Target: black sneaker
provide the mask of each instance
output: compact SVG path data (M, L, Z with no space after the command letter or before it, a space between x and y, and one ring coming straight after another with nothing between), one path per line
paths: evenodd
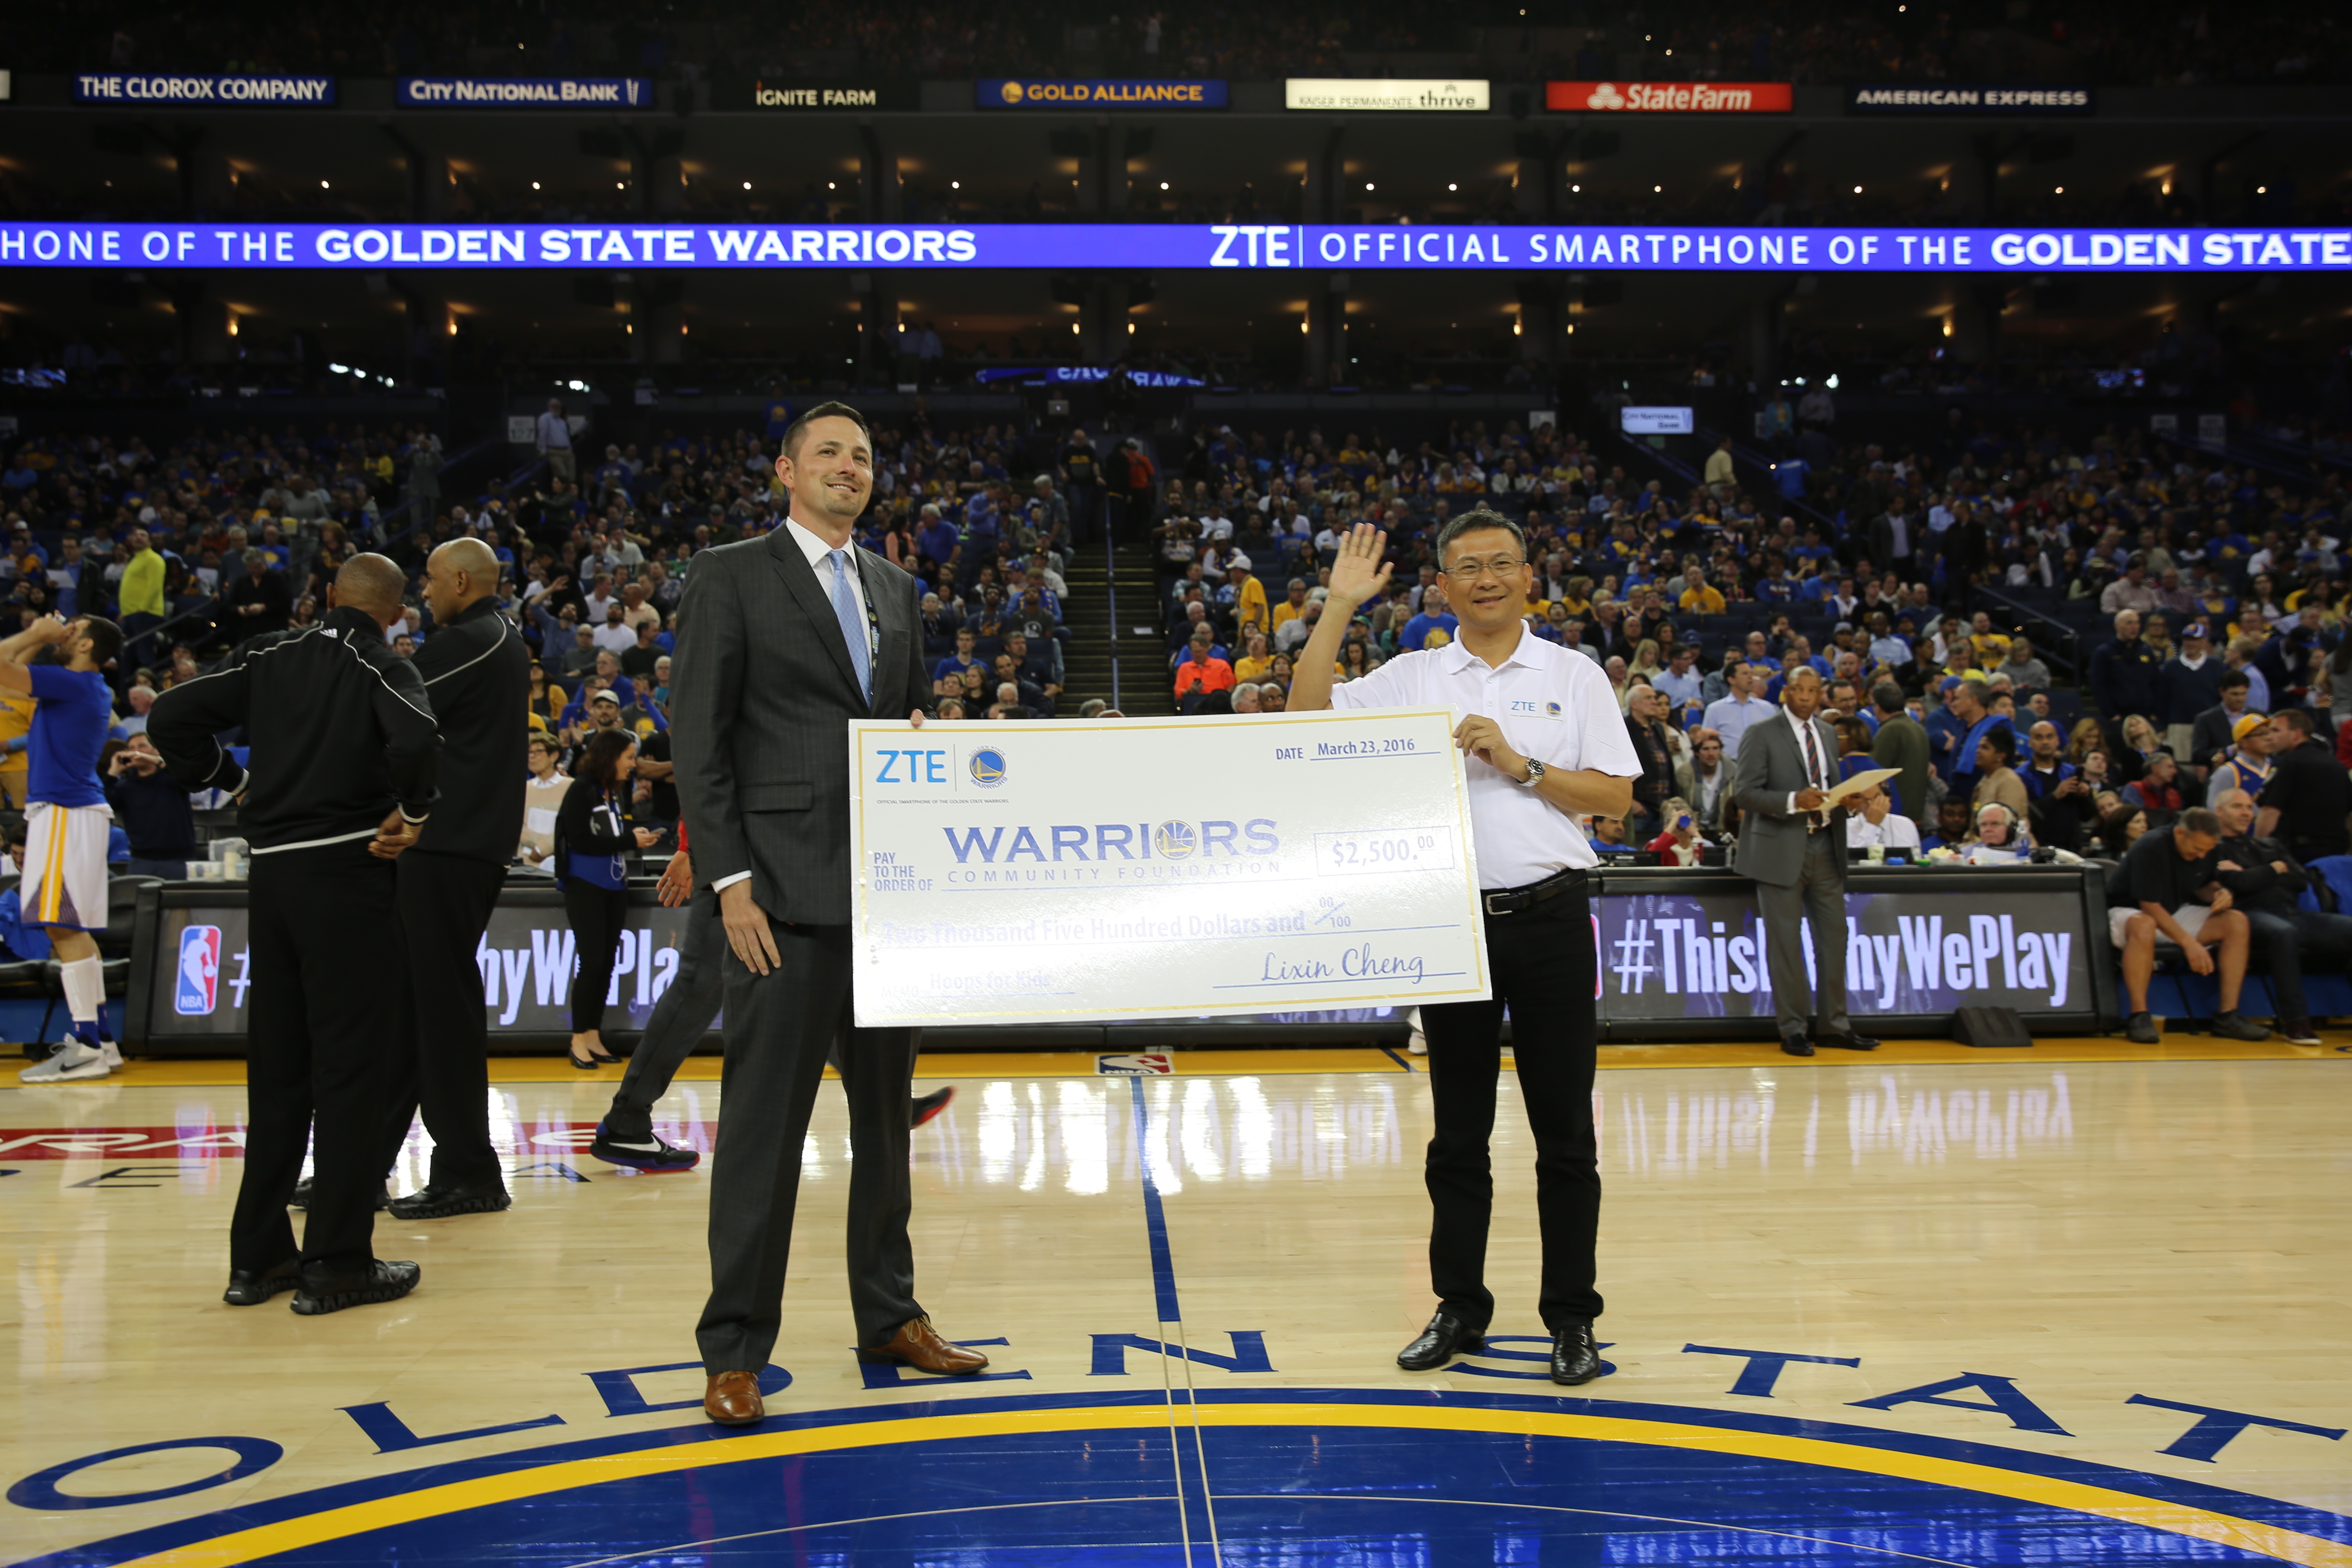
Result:
M421 1280L421 1270L415 1262L373 1259L362 1269L342 1272L305 1268L290 1304L295 1314L322 1315L358 1306L394 1301L410 1293Z
M2212 1022L2212 1033L2225 1038L2251 1042L2267 1041L2272 1031L2245 1018L2236 1009L2232 1010L2218 1013Z
M689 1171L698 1163L701 1155L696 1150L668 1144L656 1134L648 1132L644 1139L615 1140L602 1121L587 1151L592 1156L606 1163L655 1173Z
M299 1211L308 1211L313 1188L313 1178L305 1177L299 1180L289 1203L289 1207ZM377 1194L374 1206L377 1212L384 1212L392 1202L387 1181Z
M2282 1020L2277 1023L2277 1031L2288 1043L2299 1047L2316 1047L2325 1044L2309 1020Z
M433 1219L466 1214L502 1211L511 1206L511 1198L499 1180L478 1184L429 1184L425 1188L390 1201L386 1206L392 1217L401 1220Z
M955 1096L956 1090L952 1085L928 1095L913 1098L910 1106L910 1127L920 1128L943 1111Z
M280 1291L295 1288L300 1283L299 1258L289 1258L266 1271L234 1270L223 1298L227 1304L240 1306L262 1305Z
M2125 1034L2127 1040L2143 1045L2153 1045L2159 1042L2159 1032L2151 1014L2144 1011L2131 1014Z

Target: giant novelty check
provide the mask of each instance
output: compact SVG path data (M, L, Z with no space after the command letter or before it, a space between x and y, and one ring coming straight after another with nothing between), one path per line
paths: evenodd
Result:
M1444 710L1190 719L930 724L852 721L856 1019L860 1026L1086 1021L1410 1005L1486 998L1490 993L1465 783Z

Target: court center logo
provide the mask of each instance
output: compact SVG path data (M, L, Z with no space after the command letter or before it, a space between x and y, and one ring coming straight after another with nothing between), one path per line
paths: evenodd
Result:
M983 789L993 789L1001 786L1005 781L1008 770L1006 759L1001 750L993 747L982 747L970 753L967 763L969 775L976 785Z
M218 926L192 924L182 931L179 948L179 963L174 992L174 1012L183 1016L209 1016L215 1011L222 942Z
M1192 823L1171 820L1162 822L1153 830L1153 851L1163 859L1181 860L1192 858L1197 851L1199 845L1197 831Z

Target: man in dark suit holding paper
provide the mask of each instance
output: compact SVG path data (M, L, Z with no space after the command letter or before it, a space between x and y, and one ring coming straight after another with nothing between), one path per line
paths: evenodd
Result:
M1846 806L1827 800L1839 780L1835 731L1817 716L1823 688L1818 673L1800 665L1782 687L1782 715L1755 722L1741 739L1738 797L1743 820L1733 866L1756 883L1781 1049L1791 1056L1812 1057L1815 1045L1869 1051L1879 1043L1853 1033L1846 1009L1845 958ZM1818 985L1809 984L1804 958L1802 921L1811 922ZM1807 1037L1807 1013L1818 1020L1811 1042Z
M728 1040L709 1202L712 1289L697 1332L708 1377L705 1413L719 1425L748 1426L765 1418L758 1382L777 1338L803 1142L829 1047L836 1039L852 1121L848 1258L859 1354L937 1373L977 1373L987 1358L940 1339L912 1295L908 1099L919 1032L853 1027L848 721L905 712L919 727L929 688L921 654L919 583L851 538L872 491L871 437L860 415L844 404L823 403L790 426L775 468L792 499L788 520L769 535L700 552L688 576L672 673L677 775L699 885L716 890L727 939L724 982Z

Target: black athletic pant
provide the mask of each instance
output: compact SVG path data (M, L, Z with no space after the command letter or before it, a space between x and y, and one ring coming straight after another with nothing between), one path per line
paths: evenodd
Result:
M1433 1208L1430 1252L1433 1288L1445 1309L1478 1329L1490 1323L1496 1304L1483 1277L1494 1194L1489 1144L1495 1121L1503 1010L1509 1007L1519 1087L1537 1146L1536 1176L1542 1256L1539 1309L1545 1327L1556 1332L1570 1320L1597 1318L1603 1307L1596 1288L1595 1249L1601 1192L1591 1100L1596 1058L1595 955L1587 894L1578 889L1514 913L1485 917L1493 999L1422 1007L1435 1123L1426 1159L1426 1183Z
M410 849L396 862L398 906L410 964L402 1037L412 1048L395 1053L391 1071L383 1168L393 1166L419 1107L433 1144L430 1185L498 1184L501 1179L499 1158L490 1143L488 1115L487 1017L477 952L506 877L506 866L466 857Z
M679 1066L706 1035L721 1009L724 984L722 963L728 950L724 925L719 917L719 895L706 888L693 894L679 944L679 962L669 984L656 1002L604 1121L605 1135L622 1142L646 1142L652 1136L651 1108L667 1089Z
M628 897L625 889L604 889L568 877L563 883L563 899L574 936L577 968L570 996L571 1028L577 1034L601 1030L620 937L628 921Z
M299 1257L337 1271L362 1268L371 1260L374 1206L385 1166L380 1156L384 1069L402 1046L397 1031L406 973L397 907L394 863L371 856L364 838L320 847L257 854L249 873L248 1132L244 1171L232 1221L231 1267L267 1270L298 1253L288 1209L316 1121L313 1184Z

